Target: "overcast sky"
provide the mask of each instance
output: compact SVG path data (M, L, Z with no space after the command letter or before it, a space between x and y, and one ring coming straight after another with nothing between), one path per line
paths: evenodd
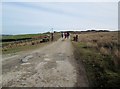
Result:
M118 3L116 2L73 2L38 2L3 2L2 5L2 20L3 30L3 34L13 34L32 33L38 33L50 31L52 27L55 31L66 30L77 30L96 29L107 29L114 30L118 29Z

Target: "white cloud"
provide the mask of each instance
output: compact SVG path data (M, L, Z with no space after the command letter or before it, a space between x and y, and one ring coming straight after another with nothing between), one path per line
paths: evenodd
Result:
M84 30L88 28L109 28L113 29L117 28L117 3L83 3L85 4L77 3L23 3L19 4L13 3L4 3L3 6L3 23L5 28L5 32L11 32L9 31L10 29L12 33L17 33L16 29L18 30L22 29L23 30L17 32L21 32L36 32L43 31L43 28L46 32L47 31L52 27L56 29L84 29Z

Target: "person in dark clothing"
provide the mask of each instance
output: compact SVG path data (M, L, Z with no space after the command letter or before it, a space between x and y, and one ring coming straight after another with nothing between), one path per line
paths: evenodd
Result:
M74 36L73 39L73 41L76 41L76 36Z
M69 38L69 34L70 35L68 31L67 33L67 38Z
M76 35L76 42L78 42L78 35Z
M55 40L54 39L53 33L51 33L51 41Z
M62 38L64 37L64 33L61 34Z

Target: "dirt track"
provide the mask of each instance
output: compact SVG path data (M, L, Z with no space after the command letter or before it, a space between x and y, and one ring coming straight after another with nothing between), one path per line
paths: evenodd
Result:
M5 58L3 58L3 86L18 87L75 87L77 86L82 87L86 87L88 86L88 82L85 73L85 71L82 65L80 63L78 68L78 65L75 60L74 58L72 45L69 39L64 40L60 39L59 40L42 48L40 48L34 51L26 53L24 52L20 54L11 57ZM24 63L20 60L25 59L25 58L29 60L25 60L25 63ZM80 67L79 71L78 70Z

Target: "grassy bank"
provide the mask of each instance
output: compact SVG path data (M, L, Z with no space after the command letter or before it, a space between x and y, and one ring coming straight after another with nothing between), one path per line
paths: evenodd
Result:
M28 45L15 47L11 48L7 48L7 49L2 51L2 54L12 54L18 52L24 51L28 51L42 47L51 42L46 42L48 43L42 43L34 45Z
M79 37L79 42L73 42L74 48L75 48L74 55L75 55L77 60L82 62L83 63L87 73L87 78L88 76L89 83L91 87L120 87L120 72L119 67L120 69L119 62L120 64L119 55L119 49L118 51L119 43L117 42L118 38L118 33L113 33L110 32L106 33L94 33L80 34Z
M28 51L35 49L45 46L48 44L49 44L53 41L50 41L50 38L48 42L46 42L40 43L41 39L33 39L31 40L26 40L21 42L17 41L11 42L2 42L2 47L3 45L2 50L2 54L10 54L22 51L27 51L30 50ZM25 34L27 35L22 35L8 36L2 38L5 39L16 39L25 38L28 37L26 38L30 37L41 36L42 35L43 36L47 34L39 34L41 35L37 34ZM53 42L58 40L60 38L60 34L58 33L54 33L54 41ZM48 35L50 35L49 33Z

